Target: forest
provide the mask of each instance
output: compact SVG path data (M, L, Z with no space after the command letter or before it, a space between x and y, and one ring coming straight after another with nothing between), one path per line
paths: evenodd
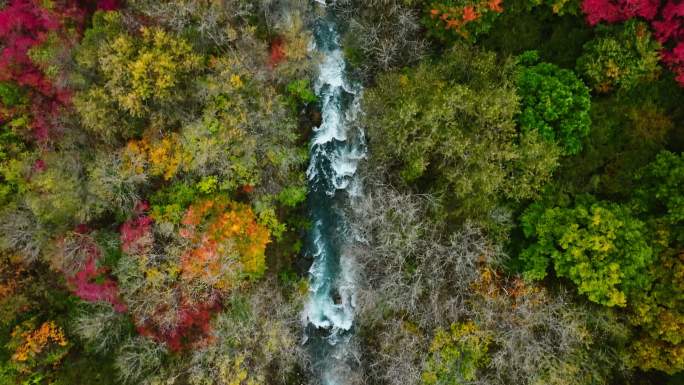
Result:
M0 0L0 385L684 385L684 0ZM325 302L350 325L324 312L319 323L312 320L322 281Z

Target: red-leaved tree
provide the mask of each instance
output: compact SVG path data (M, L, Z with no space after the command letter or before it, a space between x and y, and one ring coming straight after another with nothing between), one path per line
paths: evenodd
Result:
M73 294L86 301L91 302L106 302L112 305L117 312L125 312L128 308L120 299L118 286L116 281L111 277L107 268L98 266L102 258L102 252L100 248L93 238L88 235L90 229L84 225L79 225L68 239L69 244L68 249L75 249L79 251L78 254L83 256L84 263L75 269L71 268L68 261L62 260L59 268L65 275L66 279ZM63 247L68 240L64 239L61 243Z
M46 42L50 36L57 37L62 47L69 47L76 43L88 12L97 9L115 9L119 3L115 0L87 1L61 0L47 2L36 0L10 0L6 6L0 10L0 78L0 82L10 82L19 85L28 93L30 105L26 107L31 117L30 127L36 139L42 143L50 136L53 123L63 107L68 105L71 95L69 90L48 78L38 64L31 60L30 51ZM0 115L0 123L8 118Z

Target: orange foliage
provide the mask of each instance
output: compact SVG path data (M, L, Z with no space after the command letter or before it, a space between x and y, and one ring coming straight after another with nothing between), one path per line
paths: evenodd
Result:
M490 299L502 299L509 302L511 307L516 308L519 302L527 300L533 303L539 303L538 295L541 291L539 287L525 283L525 281L519 277L515 277L511 279L504 278L498 271L486 266L480 266L480 276L472 285L473 290L483 296Z
M21 265L9 264L2 263L0 266L0 304L3 300L11 298L17 290L19 286L19 282L22 274L25 270Z
M497 13L503 12L503 7L501 6L502 2L502 0L489 0L488 4L487 5L489 9L495 12L499 12Z
M258 224L251 208L247 205L231 201L222 197L208 199L192 205L187 211L183 220L180 235L191 241L191 247L181 258L183 278L188 280L199 279L224 293L235 286L244 277L259 276L265 271L265 249L270 240L270 232L266 227Z
M472 6L467 6L463 8L463 13L462 18L464 23L465 23L476 20L479 16L474 7Z
M458 6L450 6L445 4L433 3L429 12L429 16L431 19L439 22L440 27L447 31L452 31L466 38L468 37L469 33L466 29L466 25L480 19L493 13L503 13L502 0L482 0L468 1L461 2L466 5Z
M12 339L19 337L23 342L16 350L12 356L12 360L22 362L37 356L42 352L50 345L57 345L61 347L66 347L68 343L61 328L59 328L52 320L44 323L37 329L32 331L21 331L21 329L15 329L12 333Z
M286 55L284 47L284 42L282 38L278 37L271 42L270 51L269 64L272 68L277 66L279 63L285 59Z

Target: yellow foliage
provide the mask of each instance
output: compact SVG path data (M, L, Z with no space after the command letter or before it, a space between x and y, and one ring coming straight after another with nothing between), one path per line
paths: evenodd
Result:
M229 385L256 385L260 383L253 379L249 378L247 369L243 366L245 359L244 355L238 355L235 359L222 363L219 368L219 375L222 381L220 382Z
M226 292L237 285L245 277L261 276L265 270L265 249L270 240L270 232L266 227L257 223L255 214L249 206L220 197L197 202L188 209L182 222L181 236L191 241L191 248L181 257L182 267L182 275L186 280L199 279L221 291Z
M107 87L122 108L134 116L141 117L147 111L149 101L166 102L174 99L176 89L189 74L199 69L202 63L202 58L193 52L191 45L184 40L171 35L159 28L151 28L143 27L139 38L124 34L117 36L114 40L106 53L102 55L103 71L109 80Z
M151 141L147 138L129 141L123 153L123 171L138 174L142 174L147 171L153 176L161 176L166 180L172 179L185 163L191 161L191 155L186 152L181 143L178 135L174 133L159 140Z
M19 339L22 341L21 345L17 348L12 356L12 360L20 362L26 361L37 356L42 352L52 346L66 347L68 342L61 328L56 325L53 321L49 321L43 323L38 329L30 331L24 331L20 328L16 328L12 333L12 339Z

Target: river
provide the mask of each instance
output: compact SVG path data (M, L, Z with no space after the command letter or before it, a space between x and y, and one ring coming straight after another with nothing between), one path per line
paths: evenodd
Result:
M355 299L355 265L353 257L344 251L350 242L343 212L352 199L362 194L361 183L356 174L358 162L366 156L366 148L362 131L351 124L355 115L359 110L360 86L347 77L346 65L340 43L338 23L332 13L326 9L325 14L314 25L315 49L321 56L315 88L321 112L321 126L315 127L310 145L310 162L307 172L309 189L308 204L312 227L309 233L307 249L313 261L309 271L310 276L309 297L304 310L303 317L306 330L306 341L311 357L314 374L322 385L343 385L351 383L352 374L357 371L356 354L352 341L353 335Z

